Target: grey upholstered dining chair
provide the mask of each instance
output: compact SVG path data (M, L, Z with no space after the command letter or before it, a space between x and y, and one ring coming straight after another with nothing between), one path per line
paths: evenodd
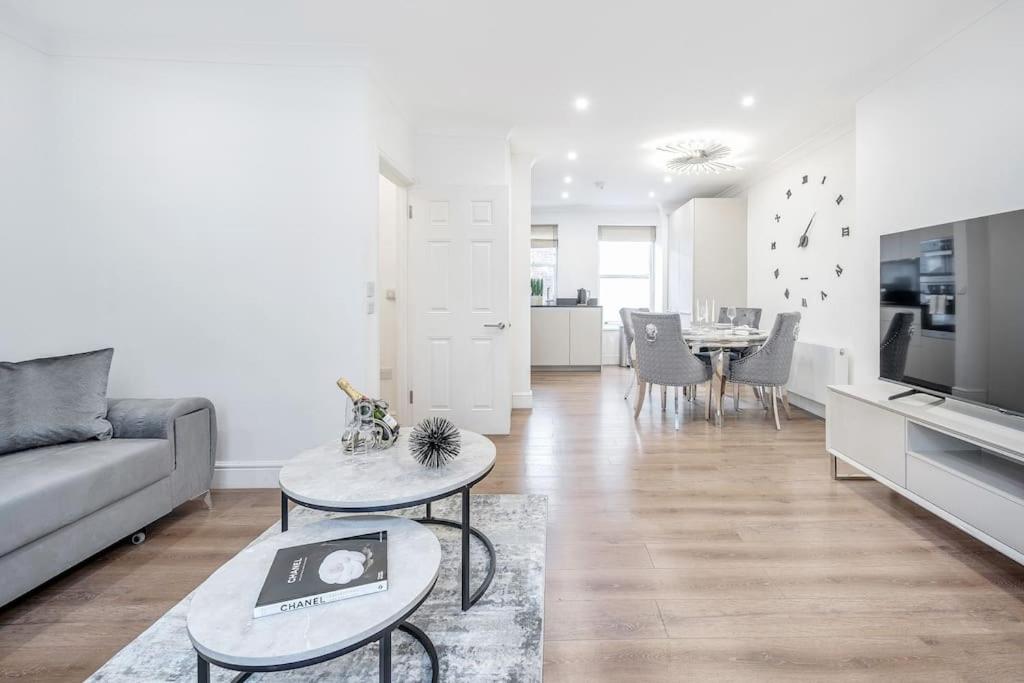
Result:
M753 329L759 329L762 312L762 308L752 307L736 307L736 315L733 321L735 325L740 326L745 325ZM749 347L744 349L734 350L730 352L730 357L733 359L748 355L753 351ZM730 323L727 313L728 307L721 307L718 318L718 323ZM738 393L736 401L738 407Z
M895 314L880 345L880 377L888 379L902 381L904 377L908 353L913 331L913 314L909 312L901 312Z
M636 382L636 361L634 346L634 329L631 317L632 313L639 312L648 312L649 308L620 308L619 312L626 343L626 355L629 366L633 371L631 375L630 383L624 396L624 400L628 400L631 391L633 386Z
M736 316L732 322L739 327L744 325L753 329L759 329L762 312L762 308L752 307L736 307ZM747 347L728 351L730 361L737 360L754 352L755 347ZM718 318L718 323L730 323L727 313L728 307L721 307ZM734 404L737 413L740 409L740 402L739 385L735 385Z
M760 323L762 309L753 307L735 307L736 315L733 322L738 326L745 325L752 328L757 329ZM718 318L718 323L730 323L727 313L728 307L721 307Z
M688 387L708 382L708 404L706 408L706 418L710 420L713 369L712 364L695 356L683 339L680 316L676 313L661 314L634 312L631 317L635 331L635 343L637 362L637 376L639 384L634 417L638 418L643 406L647 385L654 384L664 387ZM675 426L679 429L679 409L677 400ZM663 392L662 406L664 411L665 401Z
M800 312L778 314L769 337L761 348L751 354L729 362L722 379L721 395L724 395L726 381L753 386L769 391L771 396L771 409L777 429L781 429L778 412L778 402L782 389L789 379L795 345L799 332ZM782 395L784 409L788 419L790 415L787 395Z

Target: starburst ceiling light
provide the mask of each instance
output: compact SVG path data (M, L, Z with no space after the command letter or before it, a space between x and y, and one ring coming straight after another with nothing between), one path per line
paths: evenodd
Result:
M738 168L733 164L724 161L733 153L731 148L718 142L710 141L690 141L659 146L657 150L671 156L665 162L666 170L678 174L689 175L716 174L733 170Z

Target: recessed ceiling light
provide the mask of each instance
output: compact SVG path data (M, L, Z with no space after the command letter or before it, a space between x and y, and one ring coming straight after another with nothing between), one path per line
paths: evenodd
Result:
M564 199L568 199L569 197L569 192L565 191L564 190L561 194L561 198Z
M574 106L577 111L585 111L589 108L590 104L589 100L585 97L577 97L574 101Z
M672 176L668 175L663 176L663 183L668 184L672 182Z
M568 175L567 175L563 177L563 182L567 184L571 184L573 180L572 176Z
M653 198L657 195L656 194L653 190L648 193L649 198Z
M754 96L750 95L745 95L741 100L741 104L743 107L750 108L755 104L755 100Z
M576 151L574 150L569 150L566 155L568 160L573 161L577 160L578 156Z

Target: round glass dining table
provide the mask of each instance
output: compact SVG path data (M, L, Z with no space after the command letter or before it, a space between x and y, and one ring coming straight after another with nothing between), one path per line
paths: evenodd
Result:
M712 352L714 371L713 383L720 383L725 374L725 364L728 357L727 351L760 347L768 338L769 334L765 331L746 328L696 328L683 330L682 335L685 342L693 351L706 350ZM716 423L720 423L722 418L722 395L719 391L719 398L715 411Z

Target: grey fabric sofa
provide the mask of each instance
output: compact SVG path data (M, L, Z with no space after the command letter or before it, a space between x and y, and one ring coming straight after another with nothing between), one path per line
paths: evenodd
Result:
M108 419L113 426L113 438L104 441L94 440L31 449L0 456L0 607L103 549L154 522L180 504L210 491L216 448L216 417L213 405L203 398L177 399L108 399Z

